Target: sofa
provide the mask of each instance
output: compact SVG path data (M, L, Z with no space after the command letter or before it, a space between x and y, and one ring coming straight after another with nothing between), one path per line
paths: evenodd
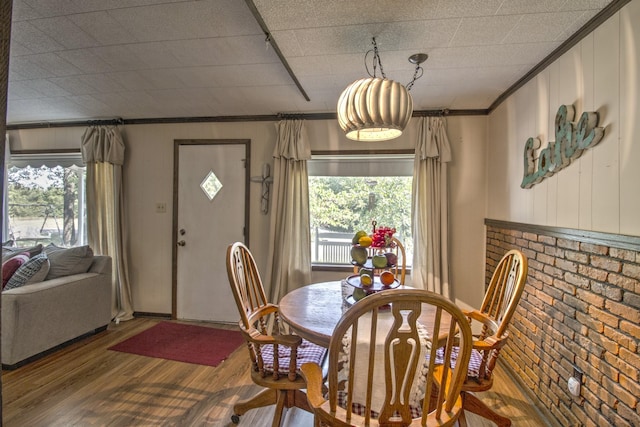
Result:
M84 247L85 251L83 258L69 257L64 251L78 253L79 248L71 248L67 249L49 246L45 248L39 256L47 259L48 275L39 281L26 283L13 288L5 287L2 292L1 325L1 357L2 367L6 369L16 368L77 339L106 329L111 320L112 276L112 259L108 256L93 255L89 247ZM65 276L65 272L73 273Z

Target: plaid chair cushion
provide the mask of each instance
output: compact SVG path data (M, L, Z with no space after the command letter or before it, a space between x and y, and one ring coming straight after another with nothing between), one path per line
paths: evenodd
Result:
M296 368L299 371L301 364L308 362L314 362L321 366L327 350L322 347L303 339L301 344L297 350ZM291 349L289 347L278 345L279 374L287 375L289 371ZM274 345L265 345L261 347L261 352L264 364L264 371L273 372L274 368Z
M366 407L365 405L359 403L353 402L352 405L352 412L358 415L363 416L365 415ZM346 408L347 402L347 394L343 391L338 391L337 399L338 398L337 405L343 408ZM411 418L420 418L422 415L422 407L410 405ZM379 416L379 413L377 411L371 410L371 418L376 420Z
M483 357L482 353L475 349L472 349L471 357L470 358L467 376L471 378L480 378L480 369ZM453 346L450 361L450 365L453 370L456 364L459 351L459 347ZM444 364L444 348L440 348L436 350L436 364Z

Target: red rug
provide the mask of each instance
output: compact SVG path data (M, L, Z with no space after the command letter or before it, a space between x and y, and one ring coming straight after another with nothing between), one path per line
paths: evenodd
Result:
M239 331L227 330L201 326L168 322L162 322L138 334L109 348L111 350L158 358L203 365L216 366L224 360L245 341Z

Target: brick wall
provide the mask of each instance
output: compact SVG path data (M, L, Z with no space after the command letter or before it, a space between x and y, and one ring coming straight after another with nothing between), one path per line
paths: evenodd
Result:
M597 244L581 241L579 237L555 237L545 229L529 228L525 231L504 224L490 225L487 221L486 252L486 276L487 283L499 259L508 249L520 249L527 256L529 263L528 279L519 306L510 326L511 338L500 357L533 393L542 407L546 407L562 426L640 426L640 251L616 248L609 244ZM567 383L575 365L584 372L580 397L574 397L568 392Z

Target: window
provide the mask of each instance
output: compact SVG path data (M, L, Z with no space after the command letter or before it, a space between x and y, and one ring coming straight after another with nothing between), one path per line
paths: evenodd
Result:
M12 240L15 246L26 247L41 243L45 245L51 243L61 246L74 246L86 244L85 177L85 170L80 153L30 154L12 154L7 165L7 207L8 217L6 222L4 235L6 240Z
M308 163L310 204L311 242L312 263L316 265L351 265L351 257L350 253L353 235L360 229L371 235L373 219L380 226L392 227L396 229L395 235L404 245L407 252L407 265L411 265L412 257L411 214L411 197L414 155L314 155Z

